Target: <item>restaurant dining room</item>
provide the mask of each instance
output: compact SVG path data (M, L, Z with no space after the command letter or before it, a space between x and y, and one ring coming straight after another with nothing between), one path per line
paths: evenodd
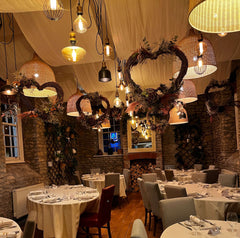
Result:
M0 0L0 98L1 102L0 141L0 238L85 238L95 237L110 238L212 238L229 238L240 237L240 189L239 185L240 159L240 0Z

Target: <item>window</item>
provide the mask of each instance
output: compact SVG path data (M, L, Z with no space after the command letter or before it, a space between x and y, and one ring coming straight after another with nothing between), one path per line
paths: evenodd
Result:
M14 105L1 104L2 118L2 122L3 138L5 154L5 159L6 163L13 163L24 162L23 155L22 133L21 118L20 120L17 116L19 110L16 105L12 104Z
M114 153L115 151L116 153L118 149L121 149L120 130L120 121L117 121L111 118L110 120L111 126L111 128L107 129L103 129L99 134L99 147L104 153L108 153L110 149Z

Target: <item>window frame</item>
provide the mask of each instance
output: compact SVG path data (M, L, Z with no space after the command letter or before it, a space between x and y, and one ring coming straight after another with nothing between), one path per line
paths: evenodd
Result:
M104 155L108 155L108 152L105 152L104 149L104 143L103 134L104 134L103 130L106 130L104 129L100 130L102 131L98 131L98 139L99 149L102 150L103 154ZM115 130L106 132L104 133L107 134L113 133L115 132L119 133L120 147L121 149L121 135L120 120L119 123L119 131L116 131L116 120L113 118L109 118L110 122L110 124L111 128L113 127L112 122L113 120L114 122L114 129ZM113 152L113 154L117 154L117 150ZM108 129L109 131L110 129L110 128Z
M20 108L18 106L17 109L17 115L16 121L17 119L16 127L17 139L18 157L7 157L6 154L6 150L5 139L4 126L7 125L11 126L15 126L15 124L13 123L3 122L3 119L2 122L2 130L3 142L4 152L5 162L6 164L23 163L25 162L24 159L23 139L22 126L22 121L20 117L17 116L21 113L20 112ZM2 104L4 104L3 102ZM6 103L5 105L7 105Z

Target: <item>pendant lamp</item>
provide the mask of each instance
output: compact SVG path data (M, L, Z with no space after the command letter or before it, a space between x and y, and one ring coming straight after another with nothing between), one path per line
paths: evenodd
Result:
M8 96L16 95L17 93L16 89L12 86L10 84L8 79L7 78L6 85L2 87L1 88L0 90L1 94Z
M178 44L179 49L183 51L183 52L186 56L188 60L188 69L186 74L183 79L194 79L203 77L211 74L215 72L217 69L214 51L212 46L209 40L205 38L201 35L199 36L194 33L192 29L188 36L182 39ZM181 63L179 59L177 58L173 63L173 68L174 77L175 79L178 75L180 70Z
M36 53L34 53L33 58L33 59L23 64L20 69L19 72L27 78L33 78L41 85L48 82L56 82L54 73L50 66L45 63L40 59ZM24 95L30 97L35 97L39 98L50 97L57 95L56 91L54 89L50 88L46 88L42 90L38 90L35 86L31 86L31 88L24 88L23 91Z
M111 77L111 72L107 69L105 61L103 59L102 66L102 67L100 71L99 72L98 78L100 82L108 82L112 80Z
M183 81L183 85L181 87L179 91L178 100L179 101L183 102L184 104L191 103L195 101L197 101L198 98L197 97L196 88L194 84L191 80L185 79Z
M232 32L240 31L240 0L189 0L189 15L188 19L191 26L196 29L202 32L211 33L224 34Z
M62 0L45 0L44 4L43 5L43 11L45 15L48 19L56 21L62 18L64 10L63 5L61 1Z
M102 122L104 123L101 123L100 127L94 126L93 125L92 129L98 129L100 132L102 128L103 129L107 129L111 127L110 122L111 121L107 118L104 118L106 119ZM99 111L97 115L98 115L98 117L102 115L102 112L100 108Z
M78 17L74 20L73 26L75 31L79 33L85 33L87 30L87 22L83 17L83 7L79 5L81 4L79 2L77 8L77 13Z
M79 113L76 107L76 103L79 98L83 95L80 91L78 87L77 86L77 91L68 99L67 106L67 114L68 116L79 117ZM91 103L90 103L89 99L82 99L80 105L82 112L86 115L91 115L92 113Z
M74 31L73 33L73 29L72 12L72 4L71 0L70 1L70 10L71 24L70 41L70 46L68 46L62 49L62 54L65 59L69 61L74 63L79 61L85 56L86 52L83 48L76 45L77 41L76 40L76 35Z
M186 110L184 109L182 104L181 102L177 102L177 104L171 109L169 113L170 115L170 117L168 123L171 125L176 125L188 123L188 118Z

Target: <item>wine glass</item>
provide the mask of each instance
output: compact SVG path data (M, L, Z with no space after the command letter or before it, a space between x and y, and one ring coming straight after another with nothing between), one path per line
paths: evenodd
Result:
M227 212L226 220L231 227L232 231L233 232L234 232L234 228L238 221L238 217L236 212Z

